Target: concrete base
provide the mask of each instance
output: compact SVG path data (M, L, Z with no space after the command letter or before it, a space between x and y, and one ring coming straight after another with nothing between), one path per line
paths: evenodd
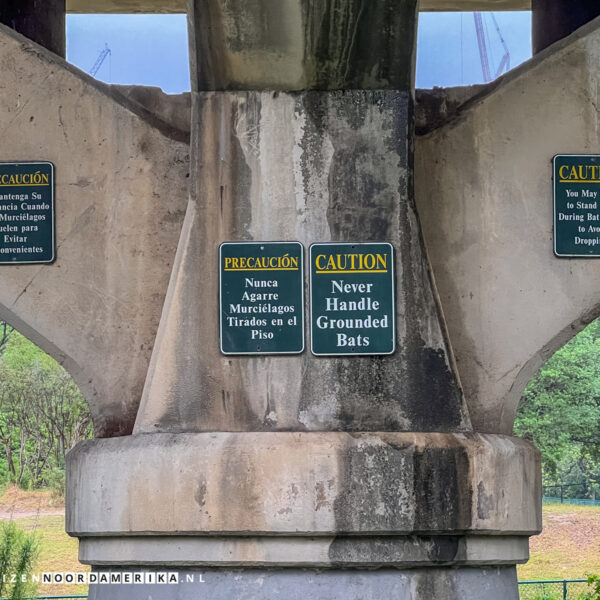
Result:
M529 536L541 531L541 492L539 452L525 440L506 436L470 434L295 432L261 433L235 433L143 434L104 440L89 440L78 445L67 455L67 533L80 538L190 535L199 536L286 536L301 537L353 535L474 535ZM214 554L215 566L221 566L222 559ZM246 553L245 562L255 559Z
M92 537L80 539L79 562L99 567L171 569L186 568L314 568L354 568L365 569L385 567L403 569L434 566L495 566L525 563L529 557L528 538L524 536L447 535L443 536L323 536L319 537L245 536L148 536Z
M102 584L90 586L89 600L148 600L153 597L168 600L269 600L283 598L290 600L381 600L495 600L518 600L518 594L516 572L514 566L482 569L470 568L454 569L436 568L405 571L385 569L374 571L319 571L294 569L272 571L258 570L236 571L228 570L178 571L179 584ZM98 570L99 575L110 573L104 570ZM113 574L125 571L111 570Z

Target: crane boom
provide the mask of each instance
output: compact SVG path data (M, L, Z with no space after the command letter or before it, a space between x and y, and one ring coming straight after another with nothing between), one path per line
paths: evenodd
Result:
M473 12L478 44L481 63L484 80L487 83L492 80L491 75L484 30L483 25L483 18L481 12Z
M490 13L492 18L495 29L504 50L504 54L496 71L493 78L490 66L486 38L483 21L483 14L480 12L473 12L474 18L482 70L484 81L487 83L498 77L505 71L510 70L510 52L501 32L500 28L493 13Z
M505 67L507 73L510 69L510 52L508 47L503 37L499 26L495 17L494 13L490 13L497 33L504 50L504 55L495 76L497 78L502 72Z
M89 72L90 75L95 76L98 71L107 57L111 54L111 51L107 44L105 44L105 48L101 51L98 57Z

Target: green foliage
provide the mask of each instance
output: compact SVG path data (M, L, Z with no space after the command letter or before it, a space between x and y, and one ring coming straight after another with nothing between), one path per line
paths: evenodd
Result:
M65 497L66 485L65 471L59 468L54 468L47 474L47 484L51 491L51 499L56 502L64 500Z
M556 482L564 483L588 481L600 491L600 322L596 320L551 357L542 367L536 376L528 385L521 400L515 424L515 434L530 440L541 450L544 480L545 484Z
M593 574L588 576L587 583L588 581L588 585L592 587L592 590L580 595L577 600L600 600L600 576Z
M26 533L17 527L14 522L0 524L0 597L6 597L12 600L21 600L36 593L36 587L30 578L39 554L39 542L37 536L33 533Z
M57 496L65 493L57 471L64 471L65 455L78 441L91 437L92 427L88 406L79 390L71 378L57 362L12 328L2 337L4 329L0 321L0 336L3 340L0 350L0 486L10 480L26 490L46 486L52 486Z

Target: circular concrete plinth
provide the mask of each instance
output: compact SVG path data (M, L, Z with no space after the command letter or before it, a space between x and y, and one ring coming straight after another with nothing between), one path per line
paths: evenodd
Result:
M350 434L341 432L305 433L284 432L280 433L215 433L147 434L82 442L68 455L67 532L79 538L137 536L281 536L296 537L358 535L531 535L541 530L539 452L524 440L499 435L415 433L372 433Z

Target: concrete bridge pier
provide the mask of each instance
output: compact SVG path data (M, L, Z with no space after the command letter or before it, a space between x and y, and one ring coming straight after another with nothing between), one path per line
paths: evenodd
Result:
M66 52L66 0L3 0L0 4L0 23L3 23L60 56L65 58Z
M532 45L533 53L536 54L557 41L564 38L574 31L600 15L600 4L595 0L532 0Z
M69 454L67 531L80 538L80 558L101 574L152 570L178 573L178 585L99 585L90 587L90 599L221 599L406 600L504 600L517 598L515 564L528 558L528 537L540 530L540 468L537 450L524 441L491 432L475 432L461 390L424 247L413 195L413 77L417 0L384 0L368 3L351 0L191 0L189 7L192 54L193 92L190 200L133 436L86 441ZM314 242L391 242L396 249L397 351L389 356L317 357L308 352L292 356L224 356L219 352L217 248L222 241L297 240L307 246Z

